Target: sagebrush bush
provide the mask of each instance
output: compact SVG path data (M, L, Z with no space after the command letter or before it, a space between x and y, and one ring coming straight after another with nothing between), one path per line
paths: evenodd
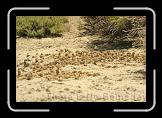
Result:
M65 18L67 17L61 16L17 16L16 19L16 35L20 37L30 37L28 38L34 37L38 37L38 38L54 36L60 33L65 31L66 30L64 26L65 23L69 21Z
M106 37L110 40L108 41L120 42L123 40L128 39L128 40L132 39L139 40L135 37L139 37L140 38L142 35L145 36L145 31L144 34L139 33L146 25L146 18L143 16L85 16L83 17L82 17L85 22L84 26L82 27L87 31L84 33L88 34L92 34L92 35L96 34L101 36ZM143 37L141 38L145 39L145 37ZM137 45L134 47L138 47L138 45ZM136 43L135 43L133 44L138 44Z
M130 18L125 16L126 17L118 16L87 16L83 17L83 18L86 23L84 27L87 31L87 32L91 34L95 34L104 35L102 36L108 35L112 38L113 38L125 35L127 33L124 31L127 31L133 28L133 24L131 19Z

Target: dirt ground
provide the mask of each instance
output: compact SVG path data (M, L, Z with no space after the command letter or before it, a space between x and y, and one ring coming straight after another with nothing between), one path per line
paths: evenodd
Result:
M69 25L71 26L69 33L64 33L62 37L54 38L32 39L23 39L21 38L16 40L16 101L19 102L146 102L146 80L145 73L146 75L145 55L146 51L143 49L136 49L132 48L127 50L126 49L120 50L95 51L86 46L93 40L99 39L95 36L86 36L78 37L78 32L79 32L76 28L78 24L79 17L70 17Z

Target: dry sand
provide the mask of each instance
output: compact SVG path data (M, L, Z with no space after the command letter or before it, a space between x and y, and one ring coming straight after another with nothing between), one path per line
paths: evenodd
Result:
M17 39L16 42L16 99L17 102L146 102L146 80L145 76L146 72L145 57L145 50L141 49L136 49L105 51L94 51L90 50L87 46L91 41L97 39L97 37L90 36L78 37L76 33L64 33L62 37L55 38L33 39ZM77 31L73 26L71 29ZM74 20L71 24L76 24Z

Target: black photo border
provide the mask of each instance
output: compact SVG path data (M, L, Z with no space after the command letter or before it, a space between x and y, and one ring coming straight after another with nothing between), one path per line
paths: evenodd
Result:
M51 111L56 112L67 111L65 112L76 111L91 111L96 112L94 111L127 112L148 112L153 110L156 104L156 70L154 67L154 63L153 59L154 55L154 50L156 50L156 14L154 10L148 7L115 7L111 9L108 9L108 10L107 14L101 14L97 13L98 17L99 15L110 16L146 16L146 102L83 102L29 102L16 102L16 16L56 16L60 15L63 16L63 14L57 13L56 12L55 8L47 7L14 7L9 10L7 16L7 50L13 52L9 55L12 59L10 63L11 64L10 68L7 69L7 103L8 107L11 111L18 112L49 112ZM66 16L74 16L74 15L66 12L64 15ZM76 14L79 16L85 15L83 14ZM90 14L85 14L88 15L94 15L94 13Z

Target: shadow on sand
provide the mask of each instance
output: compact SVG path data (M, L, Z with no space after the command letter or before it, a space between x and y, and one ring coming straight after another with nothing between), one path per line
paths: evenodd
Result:
M118 42L111 41L107 39L100 39L96 40L90 41L92 42L88 44L88 48L89 47L94 50L99 51L112 50L116 50L127 49L132 48L132 45L133 41L116 41Z

